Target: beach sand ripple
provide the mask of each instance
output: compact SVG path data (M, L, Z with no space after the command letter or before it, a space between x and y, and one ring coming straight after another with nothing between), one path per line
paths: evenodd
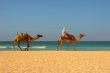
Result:
M92 52L88 51L33 51L33 52L31 51L27 52L23 51L25 52L18 51L14 52L16 51L11 52L7 51L1 51L0 54L0 73L110 73L110 52L100 51L90 51Z

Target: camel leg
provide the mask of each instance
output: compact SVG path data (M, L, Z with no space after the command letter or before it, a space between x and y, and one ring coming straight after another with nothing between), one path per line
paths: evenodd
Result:
M57 50L59 50L60 44L61 46L60 42L61 41L58 41Z
M20 48L20 43L18 43L18 46L22 52L21 46Z
M61 50L62 45L62 41L58 41L57 51L58 49L59 51L59 47Z
M29 51L29 49L28 49L30 46L30 44L27 44L27 51Z
M27 48L25 48L25 51L29 51L29 49L27 49L31 46L29 45L31 44L27 43Z

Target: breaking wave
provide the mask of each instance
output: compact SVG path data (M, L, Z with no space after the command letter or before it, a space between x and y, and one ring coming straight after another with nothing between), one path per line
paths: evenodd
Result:
M46 46L32 46L34 47L30 47L33 48L44 49L48 47Z
M0 46L0 48L4 49L2 48L8 48L5 46Z

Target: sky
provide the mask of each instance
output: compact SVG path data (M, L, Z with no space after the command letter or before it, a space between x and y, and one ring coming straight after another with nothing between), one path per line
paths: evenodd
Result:
M45 35L44 36L44 37L38 40L41 41L57 41L58 37L61 35L61 31L63 27L67 27L66 28L67 31L75 36L79 36L80 32L81 33L85 34L85 37L81 40L84 41L110 41L110 0L0 0L0 41L12 41L14 37L17 32L21 33L22 32L26 32L32 35L39 34Z

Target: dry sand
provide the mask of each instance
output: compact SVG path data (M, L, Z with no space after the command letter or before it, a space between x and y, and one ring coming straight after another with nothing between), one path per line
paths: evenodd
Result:
M11 52L1 51L0 54L0 73L110 73L110 52L102 51L91 51L93 52L87 51L39 51L31 52L33 51L27 52L19 52L21 51L15 52Z

